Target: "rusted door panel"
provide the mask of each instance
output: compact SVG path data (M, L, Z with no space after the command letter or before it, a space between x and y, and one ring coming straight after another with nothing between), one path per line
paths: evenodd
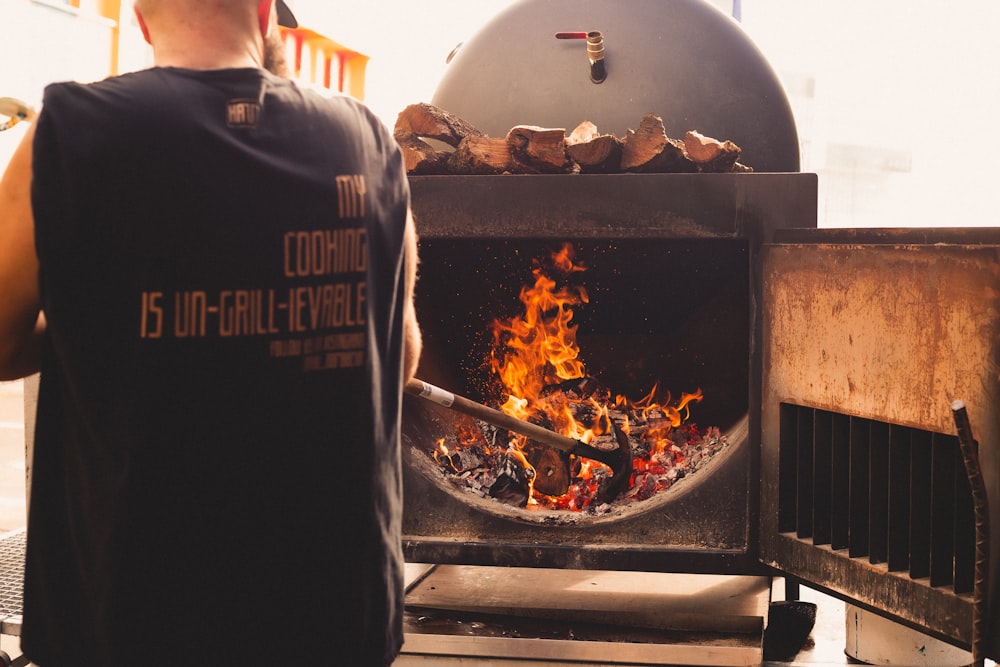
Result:
M950 405L954 399L965 400L977 440L994 522L1000 514L1000 371L997 360L1000 337L1000 246L932 244L795 244L766 246L763 252L762 427L761 552L764 563L962 645L971 642L972 611L965 563L970 525L961 468L953 458L955 427ZM992 532L991 598L998 600L999 529ZM954 533L942 556L929 546L947 527ZM994 659L1000 627L995 611L989 623Z

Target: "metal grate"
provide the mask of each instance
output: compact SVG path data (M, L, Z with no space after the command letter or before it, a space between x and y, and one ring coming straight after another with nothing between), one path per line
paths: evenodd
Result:
M26 530L21 530L0 536L0 619L6 619L12 616L20 616L22 612L23 579L26 542Z
M973 591L975 552L975 528L971 489L964 469L957 437L801 406L782 404L780 414L779 469L779 531L830 549L847 558L859 558L935 587L949 587L957 594L967 594Z

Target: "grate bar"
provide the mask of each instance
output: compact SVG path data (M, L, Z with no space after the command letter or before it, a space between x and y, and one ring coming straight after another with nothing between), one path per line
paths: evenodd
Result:
M933 587L947 586L959 595L971 593L974 584L975 534L971 488L963 471L957 437L783 402L780 409L778 530L817 545L825 545L849 558L863 558Z
M848 416L832 413L831 458L831 548L836 550L849 548L850 524L850 503L851 461L850 452L851 420Z
M869 456L869 561L874 564L886 563L888 556L889 470L889 429L887 424L873 421L870 425Z
M797 483L796 487L797 509L796 531L799 538L813 537L813 517L812 513L815 484L813 464L814 460L813 435L815 431L814 414L810 411L799 413L797 423L797 432L796 440L800 443L797 454Z
M935 434L932 440L932 462L930 496L931 500L931 514L930 531L931 553L930 583L932 587L951 585L954 579L954 545L955 527L956 461L955 457L957 446L955 438Z
M925 431L914 430L911 434L910 463L910 559L909 576L915 579L930 577L930 555L931 551L930 538L927 528L930 524L931 508L929 489L931 485L931 444L932 434Z
M833 490L833 464L832 460L833 414L825 412L814 413L813 446L813 465L812 532L814 544L832 544L832 525L831 510Z
M887 561L890 571L905 571L909 569L910 549L910 499L911 473L910 468L911 430L905 427L889 426L888 491L889 495L888 514L888 546Z
M851 419L851 425L849 443L850 468L849 495L850 516L849 523L849 557L863 557L869 554L869 482L868 478L869 458L870 423L864 419Z

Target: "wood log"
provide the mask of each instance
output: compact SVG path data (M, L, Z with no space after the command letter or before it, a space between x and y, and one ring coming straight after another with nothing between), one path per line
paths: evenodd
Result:
M395 138L401 149L407 173L419 175L440 175L449 173L448 162L450 152L437 150L414 134L402 131L395 131Z
M568 156L580 167L581 173L615 173L620 171L623 141L611 134L599 134L596 125L589 121L583 121L566 139Z
M699 172L708 173L727 173L732 172L741 152L740 147L728 140L722 142L693 130L685 133L684 146L688 156L697 166Z
M568 491L571 479L568 454L553 449L540 447L527 453L527 458L535 469L536 475L533 481L534 489L541 493L552 496L561 496Z
M449 156L448 163L449 172L457 174L482 175L490 175L510 173L514 163L506 138L493 138L482 136L469 136L462 140L455 151Z
M438 140L456 148L465 137L476 136L484 136L484 133L463 119L449 112L427 103L416 103L408 106L398 115L394 130L409 133L422 138L428 138Z
M623 144L621 166L624 171L640 173L697 173L697 165L686 156L683 142L667 137L662 118L650 113L643 117L636 130L628 130Z
M582 144L591 141L601 135L596 125L590 121L582 121L566 138L567 145L571 145Z
M511 129L507 134L506 139L514 164L512 171L525 174L571 173L577 169L568 155L565 137L565 128L544 128L536 126L520 125Z
M752 168L738 162L742 149L732 141L720 141L693 130L686 133L683 141L668 137L662 119L651 112L642 118L636 130L628 130L624 139L608 134L601 134L593 123L585 120L567 136L564 129L522 125L514 126L504 138L491 138L460 117L430 104L420 103L407 106L398 116L394 133L403 153L408 174L455 174L636 173L701 173L752 172ZM442 142L456 150L435 148L434 141Z

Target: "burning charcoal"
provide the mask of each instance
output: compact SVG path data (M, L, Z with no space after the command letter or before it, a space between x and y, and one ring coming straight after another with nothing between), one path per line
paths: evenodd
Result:
M457 472L463 472L472 470L483 466L485 458L483 450L478 447L473 447L469 448L462 448L453 453L449 456L453 469Z
M665 433L673 429L672 421L661 412L657 411L647 417L646 424L648 428L660 431Z
M479 422L485 443L491 448L497 450L502 450L506 449L510 440L510 432L505 429L502 429L484 422Z
M607 392L596 378L585 376L585 377L568 380L555 385L550 385L541 390L540 396L544 396L556 393L563 393L572 394L576 399L588 398L603 390L605 396Z
M629 498L635 500L647 500L653 496L657 491L658 482L656 476L649 473L640 473L635 476L635 486L628 494Z
M605 450L613 450L617 448L617 444L615 437L611 432L595 436L593 440L589 444L598 449Z
M513 506L526 507L530 493L530 484L534 476L534 470L526 467L519 458L508 453L504 457L495 481L490 488L489 494L500 501Z

